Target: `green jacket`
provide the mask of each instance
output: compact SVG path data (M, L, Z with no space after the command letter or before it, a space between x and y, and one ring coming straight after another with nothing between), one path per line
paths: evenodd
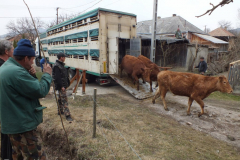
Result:
M43 114L43 109L46 108L41 106L38 99L46 96L49 92L50 86L52 79L50 75L46 73L44 73L40 81L40 82L35 78L30 75L27 70L22 67L19 63L12 58L9 58L0 68L0 108L1 130L2 134L12 134L21 133L35 129L42 122Z

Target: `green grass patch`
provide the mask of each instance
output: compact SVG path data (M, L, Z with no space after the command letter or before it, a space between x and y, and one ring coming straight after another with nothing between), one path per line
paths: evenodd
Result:
M223 100L239 101L240 101L240 96L238 95L231 94L218 92L213 92L209 97L209 98Z

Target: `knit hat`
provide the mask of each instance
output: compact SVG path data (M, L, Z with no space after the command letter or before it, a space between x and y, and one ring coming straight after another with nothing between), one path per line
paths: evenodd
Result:
M26 56L35 57L35 52L32 46L30 41L27 39L21 39L17 44L17 46L14 50L14 51L13 55L16 56Z

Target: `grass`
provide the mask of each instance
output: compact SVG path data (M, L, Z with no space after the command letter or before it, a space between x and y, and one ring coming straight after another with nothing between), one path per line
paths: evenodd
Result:
M163 159L168 160L209 159L220 159L224 160L231 159L240 159L239 149L235 148L204 133L195 130L190 127L181 125L176 121L166 116L158 114L143 101L131 100L115 95L102 95L97 97L98 106L97 107L97 138L92 138L93 103L92 98L88 96L82 97L75 97L74 101L69 98L69 102L70 110L74 119L74 123L69 123L64 119L64 124L69 136L71 148L75 158L82 159L99 159L110 160L115 158L118 160L122 159L133 160L138 158L129 147L112 124L107 120L109 118L143 160L156 160ZM44 121L40 127L47 150L50 157L62 156L63 159L67 159L69 154L59 116L57 114L57 108L53 96L41 100L42 105L49 107L44 112ZM110 150L106 141L106 136L112 150Z
M240 101L240 96L238 95L224 93L218 92L213 92L209 97L209 98L221 100L228 101Z

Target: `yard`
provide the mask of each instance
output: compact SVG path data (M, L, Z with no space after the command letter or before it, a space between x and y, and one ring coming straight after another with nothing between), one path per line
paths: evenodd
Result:
M164 159L176 159L180 160L193 159L230 159L235 160L240 159L240 149L239 145L231 144L230 140L220 140L210 133L204 131L200 131L194 127L195 119L207 126L207 121L215 121L208 115L198 118L194 113L195 109L193 105L193 116L186 116L182 110L186 110L186 104L177 103L169 99L167 101L170 111L168 112L164 111L159 98L157 102L159 105L151 105L151 99L141 100L136 100L129 95L109 94L98 95L97 100L97 138L92 138L93 130L92 122L93 116L93 101L92 96L79 96L74 99L69 98L69 104L72 115L74 119L74 123L69 123L63 118L64 124L69 136L71 149L75 159L139 159L126 142L128 142L141 159L151 160ZM53 95L48 95L46 98L41 100L42 104L48 107L44 112L44 122L40 125L39 129L42 133L47 153L50 159L65 159L70 158L66 141L59 116L57 114L57 108ZM216 128L222 123L216 121ZM213 98L208 98L214 101L216 96L212 94ZM187 125L188 120L187 117L193 120ZM234 99L228 100L240 104ZM175 117L181 116L184 120ZM238 130L240 121L237 121ZM178 112L174 112L176 108L178 108ZM196 107L196 110L201 108ZM239 110L237 113L240 116ZM172 117L171 112L174 113Z

